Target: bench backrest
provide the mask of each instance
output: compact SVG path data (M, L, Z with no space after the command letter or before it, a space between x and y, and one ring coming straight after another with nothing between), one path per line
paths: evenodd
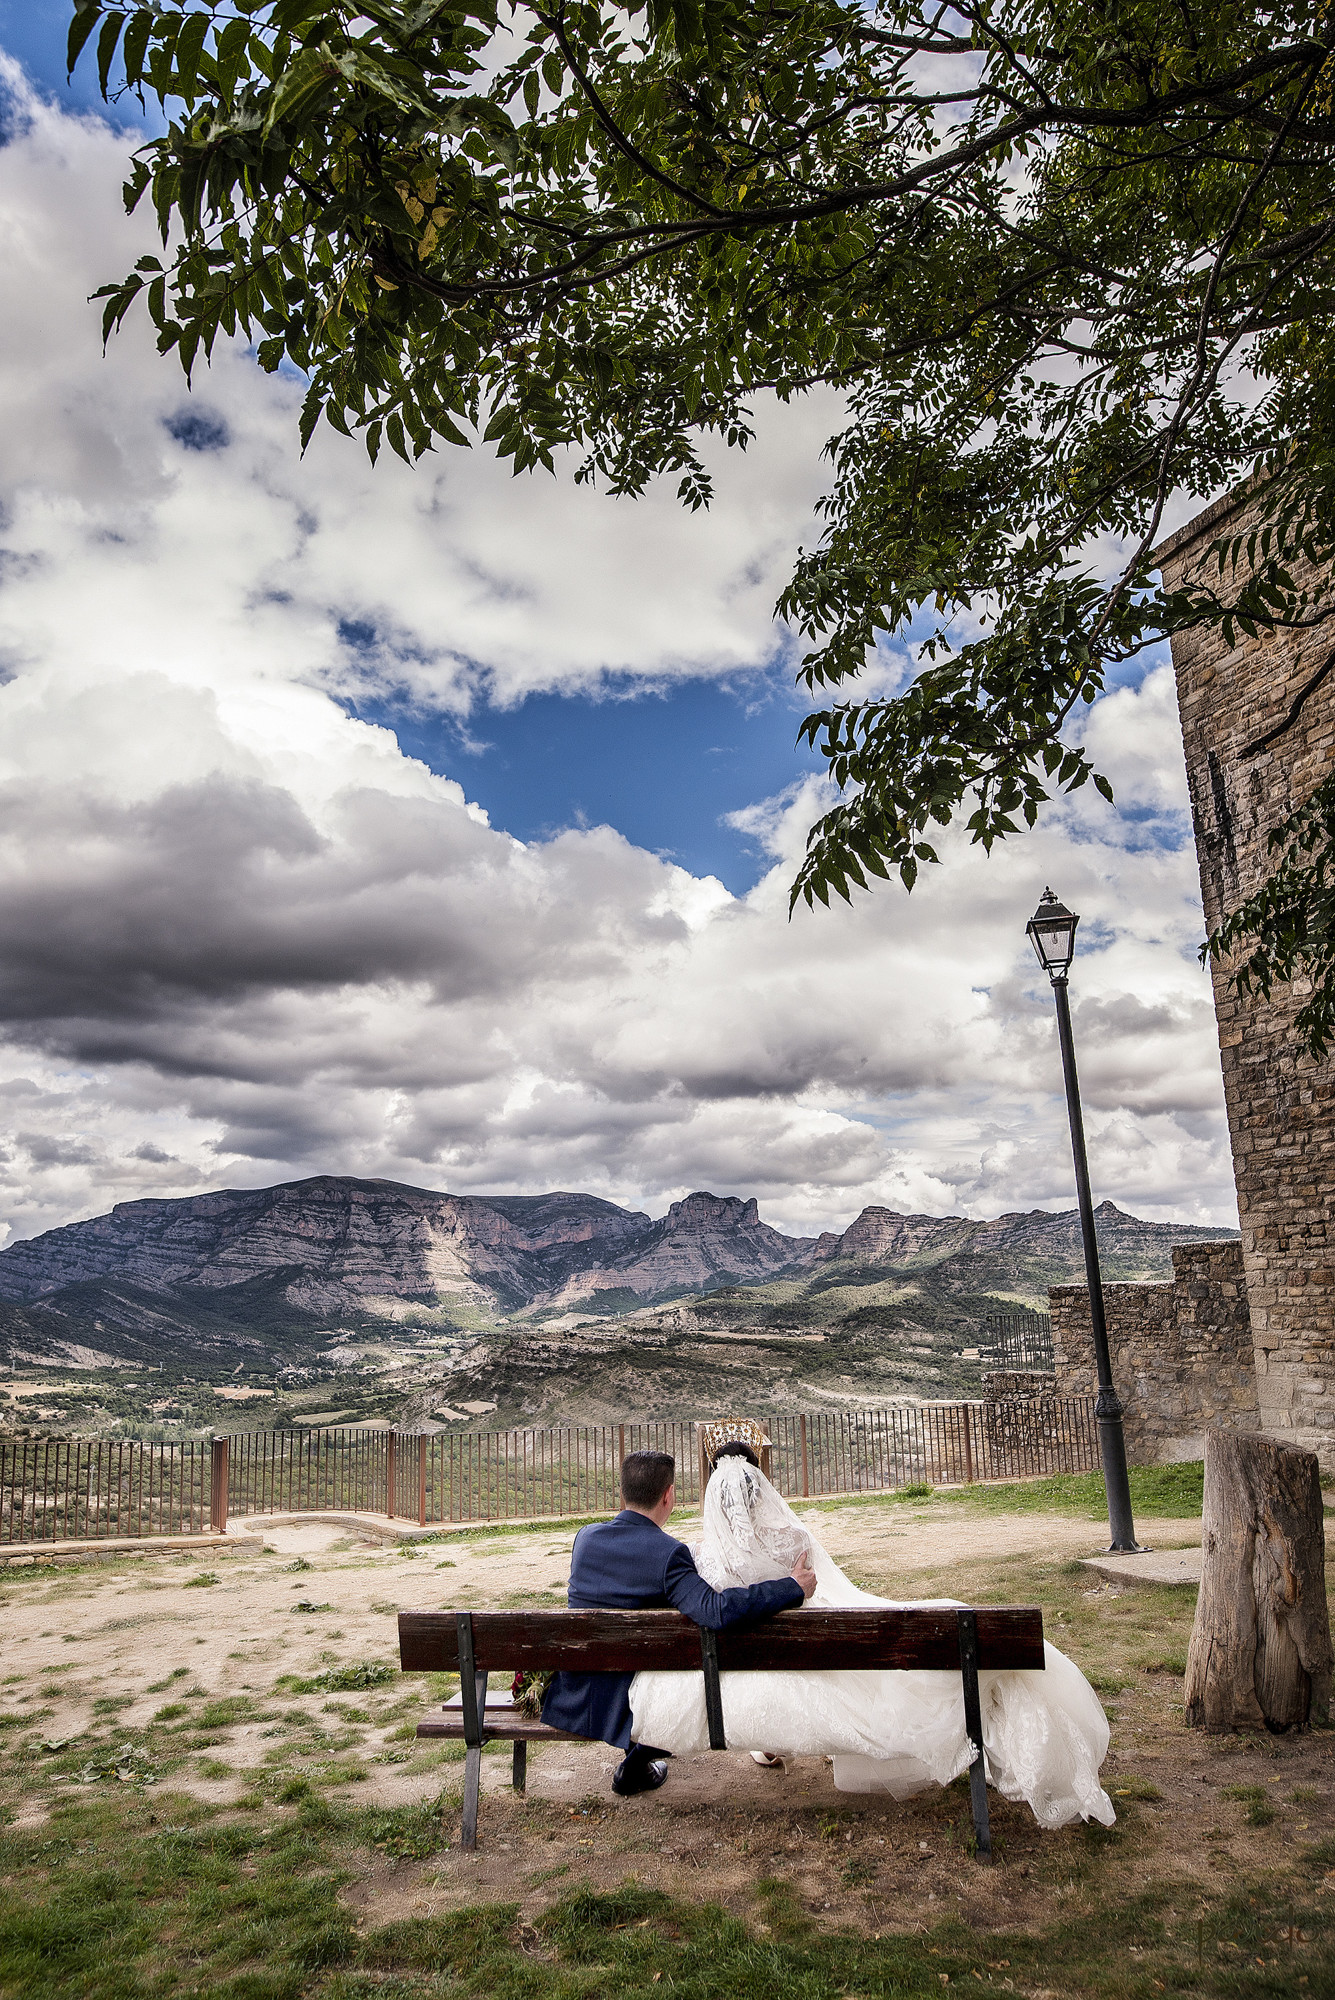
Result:
M953 1608L896 1610L859 1609L787 1610L753 1627L717 1632L717 1664L722 1670L849 1669L961 1670L959 1613ZM569 1671L701 1670L701 1628L678 1611L556 1610L471 1611L473 1663L477 1670L563 1669ZM981 1607L975 1610L979 1669L1043 1669L1042 1610L1034 1607ZM401 1664L405 1671L456 1671L460 1668L458 1612L407 1610L399 1612Z

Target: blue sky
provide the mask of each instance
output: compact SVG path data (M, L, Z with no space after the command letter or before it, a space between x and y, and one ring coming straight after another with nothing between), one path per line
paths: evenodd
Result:
M750 886L771 862L756 843L726 824L724 816L780 791L804 770L821 769L821 760L792 742L802 712L781 668L770 675L740 677L737 685L696 680L621 700L539 692L509 711L481 705L462 728L449 718L377 703L350 704L353 714L392 727L405 751L454 776L488 811L493 824L526 839L548 835L564 827L610 823L633 842L679 862L696 874L716 874L735 894Z
M31 76L51 92L64 109L96 110L99 114L130 123L139 123L138 107L130 99L120 106L104 107L98 88L95 59L85 50L72 82L66 78L66 50L71 8L68 0L0 0L0 46L21 61Z
M479 689L466 722L417 698L406 704L392 693L348 703L349 712L393 730L406 752L457 778L499 827L527 841L562 829L609 822L634 843L679 862L696 874L714 874L735 894L753 886L770 862L761 845L728 823L728 817L782 792L823 762L795 738L807 704L776 644L774 660L753 670L683 678L607 676L593 692L577 688L534 693L496 705ZM90 49L84 52L71 85L64 74L69 0L0 0L0 41L64 107L96 111L133 126L140 118L132 99L107 112L98 92ZM1139 682L1151 660L1129 663L1114 683Z

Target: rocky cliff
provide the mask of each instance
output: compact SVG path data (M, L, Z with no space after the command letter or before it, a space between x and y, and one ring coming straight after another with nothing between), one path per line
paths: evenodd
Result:
M805 1257L811 1242L787 1237L760 1221L756 1202L698 1193L674 1204L661 1221L579 1192L527 1197L462 1197L383 1182L323 1177L266 1189L120 1204L108 1215L48 1232L0 1253L0 1299L27 1304L98 1284L129 1285L165 1294L225 1290L280 1278L290 1305L319 1316L374 1311L400 1318L403 1306L501 1311L610 1293L631 1301L695 1292L723 1279L734 1282L771 1276Z
M451 1302L509 1309L544 1295L583 1266L601 1266L654 1228L649 1217L581 1193L487 1199L454 1196L386 1182L320 1177L267 1189L120 1204L108 1215L46 1233L0 1253L0 1298L27 1303L93 1280L113 1280L168 1290L229 1288L283 1273L290 1302L318 1313L399 1301L445 1305Z
M809 1262L817 1239L791 1238L760 1221L756 1199L722 1198L697 1192L672 1205L664 1218L650 1225L618 1255L570 1274L555 1295L562 1303L628 1292L637 1300L690 1294L718 1285L761 1281Z
M866 1207L841 1236L822 1236L812 1248L812 1262L846 1262L910 1272L948 1264L961 1287L995 1289L1010 1278L1023 1290L1043 1291L1066 1270L1082 1270L1082 1242L1077 1210L1010 1212L993 1219L907 1215L881 1207ZM1165 1279L1174 1243L1229 1238L1237 1233L1229 1229L1146 1222L1105 1201L1094 1211L1105 1277L1122 1281Z

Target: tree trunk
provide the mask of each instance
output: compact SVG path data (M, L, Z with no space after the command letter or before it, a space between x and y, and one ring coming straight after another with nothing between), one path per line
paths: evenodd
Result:
M1206 1433L1203 1574L1186 1671L1186 1720L1213 1732L1262 1727L1278 1732L1329 1720L1333 1644L1325 1587L1324 1521L1318 1462L1315 1454L1257 1434L1219 1429Z

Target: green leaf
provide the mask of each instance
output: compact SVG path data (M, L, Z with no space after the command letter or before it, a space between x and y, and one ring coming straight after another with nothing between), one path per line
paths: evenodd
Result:
M136 88L142 80L144 56L147 48L152 25L152 18L148 11L141 7L130 16L122 41L122 64L127 83Z
M278 80L268 99L262 131L266 140L277 125L285 120L295 120L317 100L334 88L339 78L339 68L319 49L303 49Z
M67 40L67 74L72 76L76 64L101 15L103 0L73 0L74 9L69 26Z
M100 92L104 99L108 99L110 71L119 39L126 17L123 12L115 11L105 16L98 40L97 59Z
M176 87L179 94L187 103L193 103L194 99L200 58L205 41L213 24L211 16L208 12L191 12L185 18L176 41L175 57L176 67Z

